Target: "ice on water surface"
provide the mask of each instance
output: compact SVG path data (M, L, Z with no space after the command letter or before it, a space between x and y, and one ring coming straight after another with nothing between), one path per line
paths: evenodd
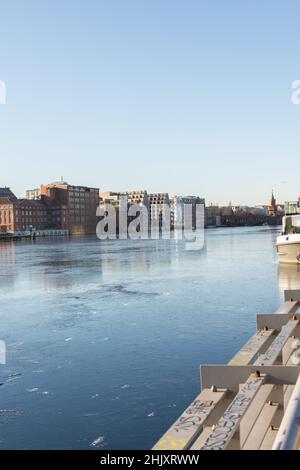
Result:
M231 357L255 329L255 315L257 311L273 311L279 303L281 278L285 283L290 273L278 272L274 243L277 233L267 228L247 229L247 237L242 228L207 230L205 248L200 252L186 252L181 240L112 241L100 242L92 237L55 240L38 240L34 243L24 242L0 245L0 261L1 339L8 345L7 362L0 370L1 406L3 410L22 409L23 413L5 421L5 430L0 423L0 448L88 448L115 449L150 448L167 425L173 421L199 391L198 367L200 363L222 363Z

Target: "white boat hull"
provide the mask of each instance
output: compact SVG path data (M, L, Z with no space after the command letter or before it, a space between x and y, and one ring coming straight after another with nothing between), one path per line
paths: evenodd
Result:
M280 263L293 264L300 264L300 234L290 234L288 235L284 235L277 237L277 251Z

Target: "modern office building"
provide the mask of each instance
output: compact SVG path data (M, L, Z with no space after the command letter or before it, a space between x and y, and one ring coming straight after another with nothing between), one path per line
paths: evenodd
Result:
M41 193L40 188L35 188L37 189L27 190L26 193L26 199L31 200L40 200L41 198Z
M199 228L205 225L205 199L198 196L174 196L171 201L171 216L172 224L174 228L182 228L182 227L194 229ZM203 219L197 221L197 213L199 214L197 207L203 206Z
M150 223L153 221L158 221L160 226L161 225L164 217L169 217L170 209L170 199L168 193L150 193L148 196L149 211L149 215Z
M123 192L119 192L120 196L127 196L128 204L130 205L135 204L140 205L144 205L148 210L149 204L149 200L148 195L146 190L135 190L133 191Z

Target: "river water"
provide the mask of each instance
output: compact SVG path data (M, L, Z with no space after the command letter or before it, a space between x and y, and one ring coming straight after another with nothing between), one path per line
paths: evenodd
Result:
M282 300L284 288L300 288L300 273L297 267L278 267L274 243L279 229L266 227L244 228L209 229L205 232L205 248L200 251L186 251L183 240L99 241L91 237L0 244L0 312L1 318L0 339L6 343L7 360L0 370L0 449L149 449L199 392L199 365L207 363L226 363L230 358L255 331L255 313L274 312Z

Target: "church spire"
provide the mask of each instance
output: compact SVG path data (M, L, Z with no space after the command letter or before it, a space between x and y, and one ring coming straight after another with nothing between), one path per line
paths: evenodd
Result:
M276 205L276 200L274 196L274 191L272 188L272 197L271 195L270 205L273 207L277 206Z
M268 211L269 215L276 215L277 211L276 198L275 200L274 191L272 188L272 194L269 202L269 206Z

